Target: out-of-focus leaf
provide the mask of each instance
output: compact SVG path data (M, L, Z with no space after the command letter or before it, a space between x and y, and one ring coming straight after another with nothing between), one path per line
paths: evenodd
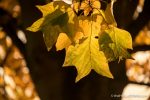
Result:
M149 36L150 26L149 28L150 25L148 25L144 26L144 27L138 34L135 39L135 41L134 45L150 45L150 34ZM149 22L150 24L150 21Z
M34 100L34 98L38 98L36 99L39 100L39 98L35 91L34 86L30 77L28 68L27 68L25 60L19 50L13 43L13 42L9 36L2 30L0 32L0 57L3 57L3 59L0 59L0 94L0 100ZM29 94L26 93L26 87L27 88L32 88L32 91L30 90L27 91ZM5 53L3 53L4 51ZM5 54L5 56L3 55Z
M147 51L138 51L132 54L132 56L134 59L135 60L131 59L127 59L126 62L126 74L129 80L135 82L139 83L150 84L150 71L149 66L150 68L150 62L149 64L150 60L150 50L145 50Z

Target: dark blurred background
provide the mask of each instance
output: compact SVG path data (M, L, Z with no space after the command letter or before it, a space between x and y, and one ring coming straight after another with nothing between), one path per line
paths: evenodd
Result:
M31 78L35 87L36 91L39 96L41 100L121 100L121 97L112 97L112 95L117 94L121 95L126 85L130 83L135 84L150 86L150 82L145 83L141 82L137 82L136 80L129 79L126 73L127 69L125 62L125 60L123 60L118 63L118 61L113 62L109 63L111 72L114 76L113 80L102 76L93 71L86 77L82 79L77 83L75 83L75 79L77 71L74 67L61 68L65 57L65 52L64 50L56 52L55 47L49 52L47 50L44 42L42 33L40 32L33 33L26 30L31 24L42 16L39 10L34 5L43 5L50 1L46 0L0 0L0 25L8 34L11 38L13 42L18 48L23 55L29 69ZM114 5L114 15L117 21L118 27L122 28L130 32L133 38L134 48L131 52L132 53L139 51L145 51L150 50L150 43L144 43L139 45L134 42L140 31L146 26L148 32L150 28L150 0L118 0ZM16 30L22 30L25 34L27 41L26 43L22 42L18 37L16 33L19 32ZM19 10L13 10L13 5L19 5ZM14 12L18 13L15 16ZM145 37L149 37L146 34Z

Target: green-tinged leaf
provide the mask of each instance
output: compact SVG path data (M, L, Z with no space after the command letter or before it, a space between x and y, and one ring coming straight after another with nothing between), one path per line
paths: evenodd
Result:
M55 12L50 14L45 17L45 19L41 25L41 30L43 33L44 38L46 46L47 46L48 50L50 50L55 43L57 39L60 32L62 31L60 27L63 26L63 22L64 24L68 21L67 20L66 18L67 14L60 11L61 10L56 10ZM62 19L62 21L59 20Z
M94 36L88 37L82 44L74 46L70 46L67 50L66 58L64 64L64 66L70 66L74 65L77 69L78 75L77 73L76 82L77 82L82 78L88 75L92 69L96 71L98 73L104 76L111 78L113 78L113 77L109 69L107 60L103 52L98 50L100 49L99 48L98 39L95 38L95 34Z
M27 30L35 32L40 30L41 28L42 23L43 25L43 21L45 21L45 17L50 14L53 13L51 16L54 18L57 16L58 16L58 9L60 13L61 12L65 13L65 9L66 9L70 6L61 1L55 1L57 2L52 2L42 6L37 6L38 9L42 12L43 16L43 17L35 22L29 27L28 26ZM61 5L65 4L64 5L64 6ZM63 13L59 14L60 15ZM53 16L54 15L56 16Z
M49 51L53 45L56 41L58 37L59 33L66 33L71 40L72 41L74 41L74 38L76 31L80 29L78 23L78 19L72 8L67 4L62 1L55 1L43 6L37 6L41 11L43 13L43 17L34 23L33 24L32 26L27 29L34 32L41 30L43 33L44 38L46 45L48 49ZM62 47L61 49L63 49Z
M132 39L130 33L127 32L127 31L114 27L107 29L103 32L100 34L99 39L100 50L102 50L105 54L105 55L109 61L115 60L119 58L119 60L123 58L130 58L130 54L127 51L127 49L132 49Z
M42 29L44 40L48 50L49 51L57 40L59 34L58 33L58 27L57 26L55 27L50 26L46 26L43 28Z
M117 24L114 17L113 12L113 5L115 0L110 0L112 1L108 4L107 5L107 6L105 11L101 10L100 11L102 15L104 17L104 21L105 20L107 24L111 24L112 25L117 26Z
M76 33L81 31L81 27L79 25L78 17L77 16L73 10L72 8L69 8L67 12L68 17L68 21L67 22L62 28L63 31L62 32L67 34L69 38L73 41L75 41L74 38L76 35Z

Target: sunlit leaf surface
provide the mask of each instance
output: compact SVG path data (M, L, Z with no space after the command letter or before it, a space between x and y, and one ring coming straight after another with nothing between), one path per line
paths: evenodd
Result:
M81 45L71 46L67 49L66 59L64 63L64 66L72 66L72 65L76 66L78 73L77 77L76 78L76 82L90 73L92 69L96 71L98 73L104 76L106 76L110 78L114 78L113 77L109 70L108 63L104 54L102 51L99 51L98 39L96 39L94 35L92 35L84 41Z
M113 14L113 6L114 0L110 0L112 1L106 5L106 9L101 9L101 1L97 0L74 0L71 5L68 4L62 1L55 1L43 6L37 6L43 14L43 17L38 20L31 25L32 26L27 29L34 32L38 31L42 31L44 36L45 43L49 51L56 42L56 49L59 50L66 49L66 56L64 64L64 66L75 66L77 69L78 73L76 78L76 82L80 80L82 78L88 75L92 69L96 71L98 73L104 76L111 78L113 78L108 66L108 62L113 60L125 58L130 58L130 54L127 51L127 49L132 49L132 40L130 35L127 31L120 29L118 29Z

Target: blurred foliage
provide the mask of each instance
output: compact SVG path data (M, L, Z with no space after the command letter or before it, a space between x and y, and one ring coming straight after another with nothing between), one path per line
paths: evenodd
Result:
M39 98L35 90L34 86L30 77L28 67L27 69L26 63L22 55L18 49L13 43L10 37L1 29L0 34L0 100L39 100Z
M145 0L139 0L138 4L134 13L133 18L134 20L138 18L139 15L143 10Z
M132 54L132 57L136 60L132 60L130 59L126 60L127 74L128 79L131 81L139 83L150 84L150 51L149 51L150 49L149 49L145 51L138 51ZM150 20L147 25L145 25L143 29L140 31L136 37L134 42L132 43L134 43L134 47L143 46L143 45L148 46L150 45Z
M145 51L143 51L137 50L134 54L133 52L132 57L135 59L133 60L130 59L126 60L126 65L127 71L126 73L129 80L133 82L138 83L150 84L150 52L150 48ZM142 46L146 48L148 48L150 44L150 19L144 27L143 25L143 27L139 32L135 38L135 40L133 42L133 46L135 47ZM136 19L143 10L144 2L146 0L139 0L139 4L138 4L134 14L133 17L133 19ZM143 49L142 47L141 49Z
M146 26L144 26L144 27L139 33L135 39L135 45L150 45L150 20Z
M126 62L127 70L127 75L129 80L132 81L139 83L141 83L150 84L150 51L139 51L133 54L132 55L132 56L135 60L128 59Z
M11 15L15 18L19 16L21 12L21 9L19 5L18 0L1 0L0 3L0 7L7 11L11 14L13 14Z

